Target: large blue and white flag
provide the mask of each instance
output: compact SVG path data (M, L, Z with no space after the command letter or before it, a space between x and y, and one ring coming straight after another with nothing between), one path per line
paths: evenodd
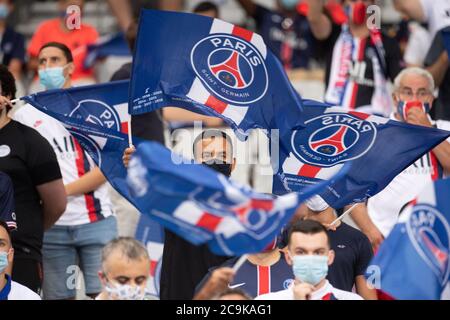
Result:
M238 137L243 139L251 128L280 129L282 134L289 129L303 124L301 102L291 85L278 59L269 51L260 35L223 21L193 14L146 10L142 10L140 20L138 36L134 56L130 90L130 101L129 106L130 114L139 114L155 110L167 106L181 107L198 113L221 118L234 129Z
M328 180L348 162L352 163L350 170L344 179L337 181L332 181L326 191L320 194L329 205L335 208L341 208L350 203L361 202L384 189L391 180L421 156L450 136L450 132L437 129L411 125L381 117L353 111L347 111L340 107L332 107L316 101L303 100L305 129L293 130L291 135L281 145L279 149L279 165L275 172L273 183L273 194L280 194L294 191L299 193L306 187L323 180Z
M293 193L278 197L254 192L250 188L238 185L220 174L207 167L182 158L155 142L143 142L132 157L128 171L128 181L132 195L142 213L148 215L168 229L196 245L207 243L212 251L217 254L230 256L248 253L261 252L277 236L281 229L290 219L301 202L324 189L329 181L324 181L304 190L302 195ZM345 174L346 168L336 174L334 178L338 179Z
M450 247L450 178L430 183L409 206L404 209L400 216L399 221L387 238L381 245L366 271L366 276L371 284L378 287L381 291L396 299L427 299L440 300L444 290L449 285L450 263L449 257Z
M130 116L128 112L128 96L129 80L124 80L100 84L77 87L66 89L52 89L20 98L45 113L48 111L65 116L74 118L110 129L127 133Z
M109 56L130 56L131 59L131 52L128 45L124 35L122 32L116 33L116 34L104 36L95 43L87 46L87 54L84 61L84 68L88 69L93 67L94 63L99 59L105 58Z

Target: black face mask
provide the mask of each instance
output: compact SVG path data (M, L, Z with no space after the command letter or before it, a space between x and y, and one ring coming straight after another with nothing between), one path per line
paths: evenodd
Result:
M216 161L218 162L220 161L214 160L213 161L203 162L201 163L203 164L215 171L220 173L226 176L226 177L230 177L231 175L231 173L232 165L227 163L216 163Z

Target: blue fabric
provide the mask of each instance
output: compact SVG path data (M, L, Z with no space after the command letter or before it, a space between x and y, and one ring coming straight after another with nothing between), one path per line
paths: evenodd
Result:
M0 300L8 300L8 296L11 290L11 277L9 275L5 274L6 279L7 281L5 286L0 292Z

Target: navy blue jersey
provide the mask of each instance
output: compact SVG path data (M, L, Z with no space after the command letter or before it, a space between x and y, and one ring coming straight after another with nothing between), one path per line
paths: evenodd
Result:
M312 57L314 56L314 39L307 19L304 15L297 14L292 18L284 16L280 13L268 9L258 5L254 16L258 30L267 45L276 56L279 57L286 69L297 68L308 68Z
M335 252L335 258L333 264L330 266L327 278L334 288L346 291L352 291L357 276L363 275L373 256L373 252L371 244L368 238L360 231L342 222L341 225L334 231L328 231L331 243L331 247Z
M11 179L6 173L0 172L0 219L6 223L10 229L15 229L17 228L15 212L14 199L14 191Z
M272 292L280 291L288 288L294 279L292 267L287 264L283 254L281 254L279 261L270 266L258 266L253 264L247 260L239 269L236 274L232 283L228 284L230 288L238 288L244 291L252 297ZM219 267L233 267L238 258L235 258L228 260ZM209 278L214 269L211 269L205 278L197 288L197 292Z

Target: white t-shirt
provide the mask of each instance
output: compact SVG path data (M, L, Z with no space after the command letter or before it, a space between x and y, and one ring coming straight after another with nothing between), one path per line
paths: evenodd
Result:
M425 20L428 24L428 28L430 32L431 38L432 40L438 31L450 25L450 0L420 0L423 9Z
M52 146L56 154L61 171L64 184L68 184L77 180L92 169L96 165L91 158L83 151L78 143L61 123L30 105L28 104L21 107L13 113L13 119L38 131ZM56 223L56 225L69 226L85 224L97 221L107 217L113 214L112 206L108 192L107 185L104 184L93 192L82 195L68 197L67 209Z
M405 62L410 65L414 65L423 66L426 56L431 45L431 41L433 40L430 36L429 31L416 22L412 22L409 24L410 34L403 58Z
M11 289L9 294L8 295L8 300L41 300L41 297L37 294L28 288L20 284L13 281L11 281Z
M368 200L367 207L370 218L385 237L389 234L392 229L397 222L399 214L404 205L412 201L427 184L439 178L437 158L429 152L419 159L412 165L398 175L380 192ZM438 129L450 130L450 121L439 120L434 123ZM395 119L392 115L391 119ZM446 141L450 142L450 138Z
M311 300L335 300L333 299L342 300L363 300L363 298L357 294L350 292L345 291L334 288L327 280L323 287L315 291L311 295ZM293 286L288 287L290 288L284 290L261 295L256 297L255 300L294 300Z

